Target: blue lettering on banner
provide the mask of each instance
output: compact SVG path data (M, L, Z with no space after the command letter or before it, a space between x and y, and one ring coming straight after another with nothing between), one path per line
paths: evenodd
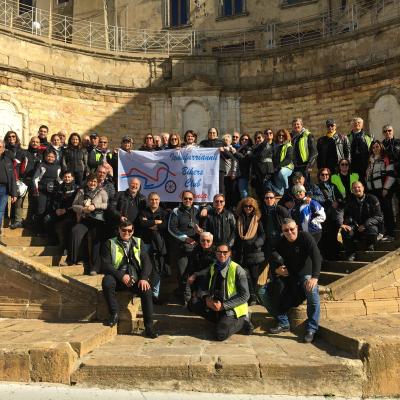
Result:
M184 161L185 163L188 161L215 161L218 159L218 155L195 154L185 153L186 154L179 153L171 153L170 156L171 161Z
M200 170L192 168L187 167L183 167L182 170L182 175L195 175L202 176L204 172L203 170Z
M193 188L200 187L201 183L201 179L196 180L193 178L188 178L185 182L185 187L188 188Z

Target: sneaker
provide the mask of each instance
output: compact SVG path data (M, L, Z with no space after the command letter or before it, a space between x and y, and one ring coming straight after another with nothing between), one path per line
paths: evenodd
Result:
M269 329L269 333L272 334L279 334L285 332L289 332L290 330L290 326L284 326L278 325L274 327Z
M307 343L312 343L314 339L315 333L316 332L311 331L307 331L304 337L304 342Z
M384 235L380 233L377 235L377 239L375 240L380 241L384 238Z
M97 272L95 271L90 271L90 276L97 276Z
M352 253L346 256L346 260L351 262L354 261L355 261L356 255L355 253Z
M23 227L23 223L21 222L15 222L13 223L8 227L12 230L19 228L22 228Z
M389 235L385 235L381 240L383 242L392 242L396 239L395 238Z
M375 251L375 246L372 244L367 247L367 251Z

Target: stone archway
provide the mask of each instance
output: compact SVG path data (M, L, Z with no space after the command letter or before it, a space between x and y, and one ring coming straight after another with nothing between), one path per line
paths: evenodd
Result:
M0 138L3 138L7 131L12 130L16 132L20 138L23 145L27 145L29 140L28 119L27 112L23 110L20 104L16 101L11 99L12 98L8 95L0 92Z
M376 101L373 107L369 111L369 128L370 132L374 134L377 139L381 139L382 133L382 126L386 124L391 124L397 134L400 133L400 105L398 100L396 96L390 93L381 95Z
M192 101L183 109L182 114L182 133L186 132L187 130L191 129L198 133L198 143L202 140L207 138L207 133L210 126L210 115L208 111L202 103L196 101Z

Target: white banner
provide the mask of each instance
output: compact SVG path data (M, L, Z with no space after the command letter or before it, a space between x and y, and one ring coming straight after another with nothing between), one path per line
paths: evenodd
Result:
M219 149L201 148L194 148L192 149L168 150L151 152L141 151L133 151L129 153L120 150L118 160L118 190L122 191L128 189L128 183L131 178L136 177L141 181L141 193L147 196L151 192L157 192L160 196L162 201L166 201L175 202L180 201L180 196L183 190L189 190L193 192L197 202L211 202L214 195L218 193L219 189Z

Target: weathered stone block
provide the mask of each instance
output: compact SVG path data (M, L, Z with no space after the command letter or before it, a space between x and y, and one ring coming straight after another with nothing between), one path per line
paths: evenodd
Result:
M377 299L387 299L394 298L398 297L398 288L393 286L394 287L388 287L374 291L374 298Z
M365 303L367 311L367 315L382 313L397 313L399 310L399 305L396 299L376 299L372 300L365 300Z
M30 362L29 355L27 351L19 351L0 350L0 381L25 382L30 382Z
M356 300L365 299L373 299L374 297L374 291L372 285L373 284L371 284L362 289L358 290L353 294L355 294L355 298Z
M384 277L373 283L373 289L376 290L382 289L390 286L395 281L395 277L393 273L391 272Z
M366 315L367 313L364 301L360 300L348 301L329 301L325 302L325 305L328 319L346 318L346 317Z

